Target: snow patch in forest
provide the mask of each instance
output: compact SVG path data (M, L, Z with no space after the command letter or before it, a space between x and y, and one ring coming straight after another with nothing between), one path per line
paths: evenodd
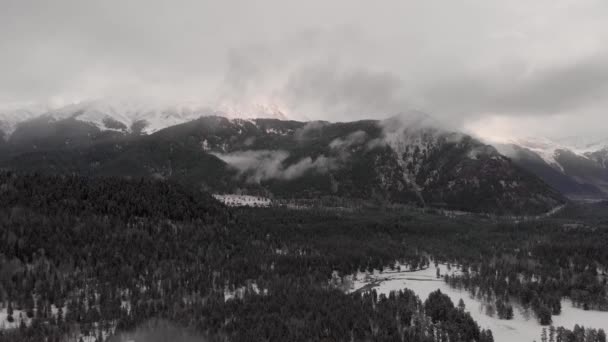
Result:
M0 331L5 330L18 328L23 320L25 326L30 326L32 322L32 318L29 318L25 310L14 309L12 314L13 322L9 322L8 315L8 310L5 306L4 308L0 309ZM59 310L55 305L51 305L49 312L51 316L56 318L58 314ZM62 308L64 315L67 310L67 308ZM32 313L37 314L36 309L34 309Z
M224 204L231 207L241 207L245 206L252 207L269 207L272 203L271 199L265 197L257 196L244 195L230 194L214 194L213 197Z
M28 325L30 320L26 315L25 311L15 309L12 314L13 322L9 322L8 317L8 313L6 308L0 309L0 330L12 329L20 327L19 326L22 319Z
M267 289L260 290L256 282L251 282L251 283L237 288L232 290L227 286L225 287L224 292L224 302L235 299L241 299L245 297L248 293L250 294L263 295L267 295L268 291Z

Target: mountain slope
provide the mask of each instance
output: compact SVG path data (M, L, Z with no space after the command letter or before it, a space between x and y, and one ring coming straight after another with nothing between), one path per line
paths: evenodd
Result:
M580 183L593 185L603 191L603 193L608 194L608 169L599 164L594 160L585 155L582 156L569 150L559 150L556 154L556 158L559 163L563 167L564 173Z
M40 121L59 122L67 119L71 119L97 127L101 131L112 131L126 133L143 133L150 134L165 128L191 121L203 116L217 115L232 118L272 118L285 119L285 115L278 106L272 105L251 104L244 106L238 106L220 105L214 108L196 103L167 103L156 101L147 101L108 99L87 101L51 109L47 106L32 106L0 109L0 129L7 137L12 135L21 125L26 124L30 121Z
M0 136L4 137L5 139L9 137L20 123L39 117L50 110L49 106L42 105L22 104L17 104L15 105L9 105L0 107Z
M382 121L371 120L342 123L285 121L274 119L248 120L209 116L169 127L148 135L101 129L94 124L71 117L60 120L45 117L20 125L5 144L6 153L1 166L17 170L57 174L76 173L91 176L151 177L169 179L216 192L243 192L283 198L334 198L370 200L384 202L410 203L451 209L502 214L526 214L546 212L563 202L560 195L498 153L493 147L485 145L469 136L443 129L430 118L419 113Z
M604 147L600 149L592 152L589 152L585 153L585 156L593 161L600 167L606 169L608 169L608 147Z
M509 157L520 166L538 176L554 188L571 198L580 199L587 199L606 198L608 194L608 149L602 147L604 143L589 143L579 139L570 145L545 139L519 139L507 144L501 144L497 145L500 152Z
M543 180L549 185L560 192L572 198L599 198L605 195L599 188L592 184L577 181L576 179L564 173L562 167L556 167L555 163L550 164L536 152L517 145L512 145L504 146L498 145L499 151L508 156L518 165Z

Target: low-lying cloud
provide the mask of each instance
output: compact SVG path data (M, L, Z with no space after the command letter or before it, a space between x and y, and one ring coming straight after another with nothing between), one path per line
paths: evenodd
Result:
M321 121L311 121L306 123L303 127L297 129L294 134L294 138L298 141L304 141L310 139L314 139L328 123Z
M174 342L205 342L209 340L207 338L188 329L180 327L177 325L165 320L159 319L151 319L139 325L134 331L128 332L118 332L113 336L109 338L108 342L127 342L131 341L138 342L165 342L169 341Z
M360 145L364 143L367 139L367 133L359 130L352 133L343 138L337 138L330 142L329 147L334 150L342 151L353 146Z
M241 151L224 154L214 154L219 158L238 171L239 175L243 177L250 183L259 183L270 179L285 180L290 180L298 178L309 172L325 173L337 167L337 160L321 155L315 158L307 157L300 159L293 163L286 165L286 161L290 156L290 152L279 150L251 150L247 151Z
M349 159L356 148L370 148L367 144L370 139L367 133L359 130L342 137L332 140L328 145L327 155L308 156L293 160L291 153L283 150L255 150L237 151L229 153L214 153L214 155L222 160L238 172L239 176L244 178L248 183L259 183L270 179L283 180L292 180L300 177L309 172L324 174L343 166ZM308 134L319 133L325 124L312 122L294 135L296 141L315 138Z

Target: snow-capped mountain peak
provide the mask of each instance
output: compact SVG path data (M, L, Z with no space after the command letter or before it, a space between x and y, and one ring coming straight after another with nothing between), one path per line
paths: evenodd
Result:
M580 154L586 154L586 153L599 151L608 148L608 137L604 136L578 136L566 137L555 139L570 150Z
M560 153L565 152L571 153L582 158L588 158L590 154L608 148L608 138L602 139L598 137L591 138L587 137L552 138L544 137L512 137L496 139L492 137L480 137L481 140L489 144L496 146L499 152L512 158L515 151L510 147L514 145L528 150L534 153L549 165L563 172L564 170L562 166L558 160Z
M546 162L546 163L563 171L563 169L556 158L559 150L569 150L568 147L548 138L540 137L528 137L526 138L517 138L511 139L508 143L525 148L535 153Z
M23 107L15 106L0 108L0 130L8 136L12 134L20 123L43 116L57 121L71 118L94 125L101 130L131 131L136 124L143 128L140 132L149 134L165 128L197 119L203 116L215 115L227 117L233 119L275 118L285 120L287 116L280 106L272 103L268 104L255 103L247 104L221 104L213 107L208 105L191 101L175 102L166 102L146 99L145 101L130 99L102 99L98 100L83 101L59 107L43 106L33 106Z
M52 109L52 105L46 104L19 103L17 104L7 104L0 106L0 137L3 133L8 136L12 134L16 128L17 125L21 122L33 119Z
M275 103L253 103L244 105L242 104L231 104L225 103L219 105L217 112L219 115L232 119L245 119L266 118L270 118L284 120L288 119L287 111L279 105Z

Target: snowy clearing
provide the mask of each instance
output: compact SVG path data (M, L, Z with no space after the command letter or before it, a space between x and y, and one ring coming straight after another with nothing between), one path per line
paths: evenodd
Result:
M469 292L463 289L455 289L446 284L442 278L438 279L436 275L436 269L432 264L429 268L413 272L405 271L405 267L399 267L403 270L392 271L388 268L382 273L376 271L372 274L366 273L358 273L354 278L350 292L375 289L380 294L388 294L392 291L396 291L407 288L413 291L424 301L430 293L439 289L443 293L448 295L456 305L461 298L465 302L466 309L482 328L492 330L496 342L530 342L540 340L542 328L532 314L513 303L515 311L513 320L501 320L496 317L491 317L485 314L485 303L471 296ZM569 300L562 300L562 313L557 316L552 316L554 327L562 326L568 329L573 329L574 325L578 324L587 328L603 329L608 331L608 312L588 311L573 307ZM439 265L441 276L457 272L454 267L450 272L445 265Z
M273 202L268 198L260 196L241 195L233 194L214 194L213 197L224 204L231 207L240 207L244 206L255 207L269 207Z

